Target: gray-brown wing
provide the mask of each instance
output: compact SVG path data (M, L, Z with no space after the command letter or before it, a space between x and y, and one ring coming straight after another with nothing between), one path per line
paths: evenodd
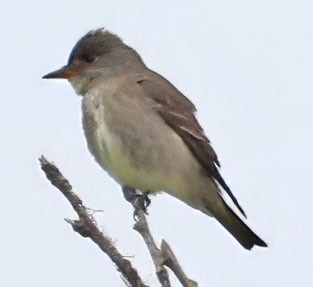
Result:
M243 215L246 216L243 210L220 174L218 170L220 166L217 156L208 139L205 135L194 114L196 110L192 102L181 93L169 82L155 72L148 72L145 76L138 80L138 84L142 87L146 96L152 99L159 104L158 112L164 120L182 139L186 144L202 166L206 169L208 175L215 179L226 192Z

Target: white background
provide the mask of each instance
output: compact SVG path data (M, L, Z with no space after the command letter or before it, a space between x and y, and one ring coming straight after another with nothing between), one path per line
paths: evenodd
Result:
M11 1L2 3L0 15L1 96L0 115L1 146L0 153L0 218L1 226L0 249L0 286L77 286L124 286L111 262L92 242L77 235L62 218L75 216L67 201L48 183L39 167L37 159L41 154L54 161L70 181L87 206L105 211L97 216L99 223L112 238L124 255L136 257L131 259L145 281L153 286L158 286L151 261L141 239L133 229L132 210L121 194L120 187L100 169L89 154L81 128L80 100L66 81L43 81L41 76L65 64L71 49L79 37L91 29L104 26L120 36L140 53L148 66L165 76L197 105L199 120L216 149L222 163L222 172L248 215L248 223L269 245L268 249L256 248L250 252L243 249L213 220L166 195L160 195L153 199L149 219L153 233L159 242L163 238L169 242L188 275L202 286L312 286L313 279L312 270L313 243L312 216L313 138L312 131L313 113L312 102L313 82L313 1L164 1L34 1Z

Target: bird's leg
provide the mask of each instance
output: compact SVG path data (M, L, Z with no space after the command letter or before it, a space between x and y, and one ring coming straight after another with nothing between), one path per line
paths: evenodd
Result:
M149 214L147 212L147 208L151 203L151 201L148 196L149 194L149 192L142 193L138 193L136 189L131 188L124 186L123 185L122 189L124 196L124 197L127 201L131 203L135 210L134 211L134 217L136 217L137 216L139 211L142 210L145 214Z

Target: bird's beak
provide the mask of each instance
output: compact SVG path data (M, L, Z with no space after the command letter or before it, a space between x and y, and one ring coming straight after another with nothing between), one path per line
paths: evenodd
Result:
M44 79L69 79L74 76L78 74L77 73L73 67L67 65L57 70L47 74L42 77Z

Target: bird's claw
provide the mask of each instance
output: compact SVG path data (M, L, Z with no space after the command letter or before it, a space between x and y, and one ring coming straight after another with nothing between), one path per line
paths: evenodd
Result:
M142 210L147 216L148 214L147 209L150 204L151 204L151 200L149 198L147 193L143 194L138 194L132 203L134 207L135 211L134 212L134 217L138 216L139 211Z
M124 187L122 187L123 192L125 199L131 203L134 208L134 212L133 216L135 220L138 216L140 211L143 211L147 216L148 214L147 209L148 207L151 203L151 201L148 196L149 194L149 192L144 193L142 194L138 194L135 189Z

